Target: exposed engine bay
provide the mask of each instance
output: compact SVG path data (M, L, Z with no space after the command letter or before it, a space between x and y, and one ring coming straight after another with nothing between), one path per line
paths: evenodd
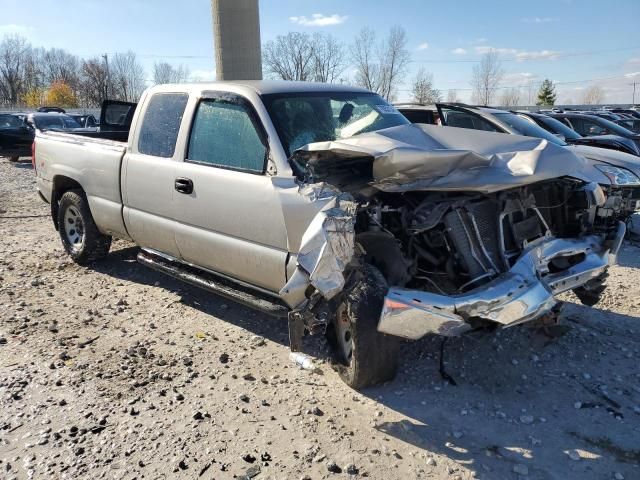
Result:
M377 195L361 208L356 221L356 241L366 249L369 261L380 268L391 285L436 292L449 295L462 293L478 287L509 270L527 247L537 240L550 237L569 238L604 232L610 228L596 213L604 199L594 186L570 179L558 179L491 194L433 192L413 192ZM567 269L582 258L568 256L554 261L552 268L556 271Z

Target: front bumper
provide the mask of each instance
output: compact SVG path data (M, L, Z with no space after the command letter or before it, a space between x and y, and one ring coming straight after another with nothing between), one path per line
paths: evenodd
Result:
M386 295L378 326L378 331L388 334L416 340L429 333L447 336L456 336L472 328L469 319L478 318L495 322L505 327L533 320L549 312L557 303L555 295L578 287L599 276L614 263L626 231L625 223L619 222L614 238L606 241L602 236L594 235L576 239L543 238L528 247L510 270L484 285L466 293L448 296L434 293L392 287ZM560 272L556 262L563 258L580 260Z

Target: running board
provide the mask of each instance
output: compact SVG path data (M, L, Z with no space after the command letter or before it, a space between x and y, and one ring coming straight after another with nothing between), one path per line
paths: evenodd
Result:
M155 270L169 275L190 284L247 306L277 317L287 317L289 310L287 306L268 296L227 279L182 263L165 258L147 251L141 250L137 257L137 261L143 265Z

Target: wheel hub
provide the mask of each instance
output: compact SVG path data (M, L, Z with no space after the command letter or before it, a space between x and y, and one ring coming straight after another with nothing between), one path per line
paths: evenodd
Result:
M343 304L337 309L335 327L336 331L337 343L344 360L348 363L350 363L353 352L353 343L351 323L348 317L346 306Z
M81 215L76 207L71 206L66 209L64 217L64 230L66 238L73 250L77 251L81 249L84 242L84 227Z

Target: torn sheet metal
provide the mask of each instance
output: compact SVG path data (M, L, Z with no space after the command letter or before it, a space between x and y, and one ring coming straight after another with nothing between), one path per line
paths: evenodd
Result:
M378 327L381 332L416 340L429 333L447 336L457 336L470 328L469 319L479 318L498 323L505 327L516 325L536 318L550 311L557 303L555 296L563 292L576 288L601 275L616 256L626 230L621 221L610 248L600 249L603 238L597 235L587 236L577 239L562 239L558 238L544 239L529 248L517 261L510 270L477 289L461 294L448 296L430 292L391 288L386 296ZM554 272L551 266L554 259L582 255L581 261L562 271Z
M592 180L583 173L588 170L586 161L568 149L537 138L457 128L426 125L403 125L360 135L341 140L308 144L294 153L293 161L311 168L318 162L336 161L336 165L349 159L368 157L373 163L371 184L378 189L389 192L402 192L416 190L449 191L470 191L489 193L560 177L569 176L586 181Z
M330 299L342 290L345 281L343 274L345 268L354 255L355 235L355 217L357 206L351 195L339 192L327 184L315 184L301 187L300 194L308 197L314 201L334 197L316 215L302 237L301 245L297 257L297 269L280 293L281 297L293 308L304 301L304 292L309 284L313 285L326 299Z

